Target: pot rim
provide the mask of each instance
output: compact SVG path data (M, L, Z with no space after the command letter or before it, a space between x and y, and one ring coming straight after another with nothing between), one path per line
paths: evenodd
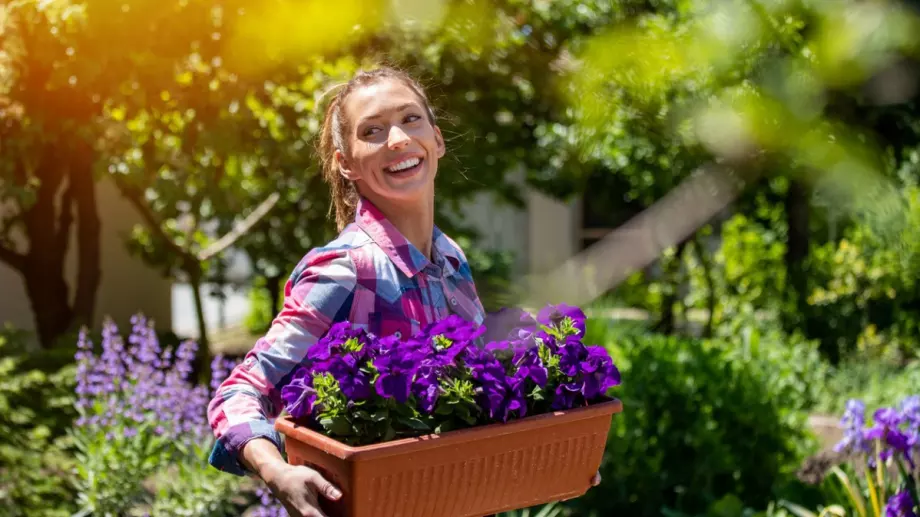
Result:
M293 421L288 413L276 419L274 426L284 436L320 450L346 461L364 461L417 451L457 445L479 439L495 437L537 428L554 426L607 415L611 416L622 411L622 403L618 398L611 399L586 406L529 416L511 421L494 423L437 434L431 434L360 446L350 446Z

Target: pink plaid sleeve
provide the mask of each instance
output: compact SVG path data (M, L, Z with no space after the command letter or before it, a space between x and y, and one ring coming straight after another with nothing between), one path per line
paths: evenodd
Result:
M247 472L239 462L239 452L246 443L255 438L267 438L281 448L281 440L272 423L284 407L279 393L305 356L308 350L328 329L334 321L348 320L356 285L356 276L354 264L347 250L317 249L309 253L293 272L285 287L285 297L282 311L277 315L266 335L259 339L240 365L235 368L217 390L208 407L208 419L217 440L209 458L210 464L221 470L243 476Z

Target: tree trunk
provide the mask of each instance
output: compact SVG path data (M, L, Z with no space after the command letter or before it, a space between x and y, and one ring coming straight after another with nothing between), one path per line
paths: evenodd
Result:
M209 367L212 358L211 353L203 307L203 299L201 291L201 276L200 271L194 271L189 274L194 300L199 333L198 346L199 352L195 361L199 379L203 382L208 382L210 375Z
M269 305L271 317L272 320L283 308L283 302L281 299L281 282L284 276L277 275L267 278L267 287L270 299Z
M29 255L25 270L23 274L26 290L34 317L36 330L41 348L48 349L54 347L60 337L70 330L74 314L68 302L68 286L63 276L63 266L56 270L54 257L38 253Z
M680 285L678 276L682 262L683 255L689 240L685 239L677 245L674 257L668 265L665 275L666 281L671 282L673 289L662 299L661 317L655 328L656 331L666 334L672 334L675 328L675 319L674 306L677 302Z
M785 324L787 330L807 324L807 273L803 265L809 253L810 234L809 230L810 216L809 204L810 192L808 187L801 181L793 179L790 183L785 200L785 209L788 229L785 259L785 265L787 273L786 296L787 302Z
M70 180L74 193L77 215L77 239L78 269L76 289L73 308L76 325L93 325L97 294L102 275L100 266L101 254L100 247L101 223L98 213L95 185L92 169L93 158L92 149L85 145L81 150L77 164L71 171Z
M704 338L711 338L713 326L716 301L716 295L714 282L712 272L712 265L701 238L695 238L694 243L697 256L703 270L707 289L707 319L702 334Z
M68 185L60 196L61 188L64 184L65 175L59 161L49 158L50 153L36 171L41 181L33 204L25 210L23 220L29 245L21 271L34 318L40 345L46 349L53 347L60 336L70 328L74 316L70 303L70 290L65 277L64 264L73 217L72 205L73 195L72 185Z

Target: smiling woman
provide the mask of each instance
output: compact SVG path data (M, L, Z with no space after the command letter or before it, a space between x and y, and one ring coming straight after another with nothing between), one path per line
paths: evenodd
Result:
M288 465L280 454L281 440L273 424L283 406L281 392L303 362L309 349L336 323L347 321L381 337L407 338L428 325L455 315L477 324L483 323L484 313L463 250L434 225L434 186L439 160L445 153L444 140L422 87L405 74L387 67L358 73L329 101L320 144L325 179L330 185L339 236L327 245L309 251L294 269L286 285L283 308L268 331L218 389L209 406L209 420L217 440L209 462L217 468L236 474L252 473L263 479L292 516L322 516L317 498L341 498L339 490L312 468Z

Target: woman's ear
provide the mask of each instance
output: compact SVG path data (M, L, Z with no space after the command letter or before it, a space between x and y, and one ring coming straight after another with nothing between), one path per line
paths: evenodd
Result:
M344 155L340 150L336 150L334 154L334 158L339 167L339 171L342 176L351 181L355 181L358 179L358 175L354 171L350 169Z
M439 127L435 125L434 128L438 154L438 159L443 158L446 152L446 147L441 131Z

